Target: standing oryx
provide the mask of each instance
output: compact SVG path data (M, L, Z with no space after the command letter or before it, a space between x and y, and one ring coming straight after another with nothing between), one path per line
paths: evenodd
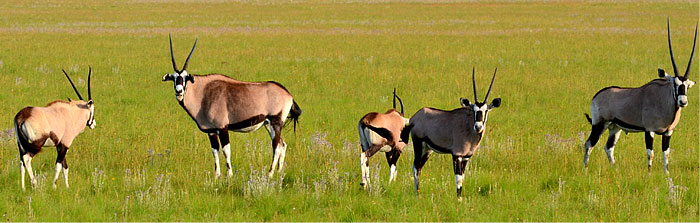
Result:
M408 119L403 117L404 111L404 106L402 100L396 93L396 89L394 89L393 96L393 109L389 109L384 113L371 112L362 117L358 124L358 128L362 150L360 157L362 174L362 179L361 186L365 187L369 182L369 168L368 159L379 151L385 152L388 163L390 167L390 171L389 182L395 180L396 174L396 164L404 146L406 145L407 139L400 138L401 132L408 123ZM396 101L398 98L401 108L401 113L396 108Z
M410 119L410 123L402 133L402 137L407 135L409 131L413 141L415 157L413 167L414 181L416 192L419 192L419 178L421 170L428 158L429 154L433 151L440 153L448 153L452 155L458 198L461 194L463 178L466 165L470 158L478 148L484 135L488 112L492 109L501 105L501 98L496 98L489 105L487 103L496 75L497 68L492 78L491 84L483 102L479 102L477 95L476 85L474 81L474 69L472 78L474 93L474 104L464 98L460 98L460 102L463 107L449 111L426 107L421 109L414 115Z
M175 61L172 48L172 39L170 45L171 56L174 73L164 75L161 81L173 81L177 101L196 123L199 129L208 134L211 145L215 163L215 178L221 175L219 164L219 148L223 145L223 154L226 160L228 176L232 176L230 160L230 148L228 130L245 133L255 131L264 125L268 131L272 142L273 153L273 159L268 176L272 177L278 163L280 172L283 167L287 145L281 137L281 131L287 117L291 118L295 125L302 112L287 89L279 83L271 81L265 82L245 82L236 80L221 74L197 75L188 74L187 69L189 60L196 46L196 39L191 51L184 64L182 70L178 70Z
M56 146L57 151L56 166L53 182L54 189L61 170L63 171L66 187L68 187L68 167L65 156L75 137L84 130L85 125L94 130L96 123L94 117L94 104L91 95L90 81L91 73L90 68L88 78L88 102L84 101L82 97L66 72L63 71L80 100L78 101L62 101L58 100L50 103L45 107L26 107L19 111L14 119L14 125L19 149L21 184L23 190L25 187L25 168L28 173L32 185L36 186L37 182L32 171L31 161L34 156L41 151L43 147Z
M585 144L584 155L584 167L587 167L590 153L605 129L609 129L609 136L605 148L610 163L614 165L614 147L620 135L620 130L627 132L645 132L645 141L648 159L648 168L651 169L653 157L653 133L662 135L662 149L664 157L664 171L668 174L668 164L669 146L671 135L680 118L681 108L687 106L688 102L686 94L688 88L693 86L694 82L688 79L691 69L697 36L697 24L696 27L693 48L685 74L681 76L676 66L671 46L670 27L670 22L667 21L668 39L670 54L675 76L670 76L660 69L658 75L662 78L653 80L639 88L623 88L615 86L604 88L596 93L593 98L590 106L591 118L586 113L586 117L592 125L592 131Z

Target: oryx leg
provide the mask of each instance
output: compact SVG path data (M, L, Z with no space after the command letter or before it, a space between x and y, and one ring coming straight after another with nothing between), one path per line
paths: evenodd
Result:
M648 160L648 170L650 171L652 166L653 156L654 158L653 145L653 135L654 133L649 131L645 131L645 142Z
M621 134L621 129L616 126L609 129L609 136L606 144L605 151L607 154L610 163L614 166L615 162L614 153L614 148Z
M283 141L281 137L281 132L283 121L278 117L268 117L267 125L265 125L266 129L267 129L271 139L272 143L272 150L273 160L269 170L268 177L272 177L281 157L283 149L286 149L286 145Z
M209 138L212 149L212 153L214 158L215 166L215 178L217 178L221 175L219 161L219 149L220 147L217 133L208 133Z
M220 143L222 146L222 152L226 161L227 171L227 176L230 177L233 175L231 161L231 154L229 136L228 131L225 129L221 129L223 130L219 130L219 135L218 133Z
M22 158L22 156L20 156L20 168L21 182L21 186L24 191L25 189L25 171L26 173L24 162Z
M664 170L665 174L669 175L668 166L668 161L670 153L669 145L670 143L671 136L670 134L668 135L663 135L662 138L662 148L663 154Z
M62 163L64 179L66 187L67 188L69 188L68 177L69 170L66 159L64 158Z
M52 184L52 186L55 190L56 186L56 182L58 179L59 175L63 169L63 163L65 163L65 156L67 152L68 148L63 145L63 144L60 143L56 145L57 152L57 156L55 164L55 172Z
M419 179L421 170L424 165L427 161L430 153L430 150L423 145L423 141L414 136L411 137L414 138L414 161L413 166L414 186L417 195L419 191Z
M385 153L387 160L388 164L390 168L389 182L395 181L397 172L396 168L396 164L401 154L401 151L395 148L394 148L390 151Z
M457 191L457 197L461 200L462 185L464 177L464 173L467 162L468 164L469 158L465 157L453 155L452 157L453 159L453 166L454 170L456 187Z
M31 164L32 156L30 153L24 153L21 158L23 162L25 168L29 176L30 181L33 187L34 185L34 188L37 184L37 181L33 173Z
M368 161L370 157L371 157L381 149L384 145L371 145L367 150L362 152L361 155L362 177L362 181L360 184L362 187L366 187L370 182L370 176L369 163Z
M593 125L592 124L592 129L591 133L589 137L585 143L584 154L584 168L586 168L588 164L589 157L593 148L597 143L600 137L604 131L605 129L605 124L601 122L601 123Z

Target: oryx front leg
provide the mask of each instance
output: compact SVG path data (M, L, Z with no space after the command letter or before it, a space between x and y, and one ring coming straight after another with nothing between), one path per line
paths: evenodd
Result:
M222 148L222 152L224 156L226 161L227 171L227 176L229 177L233 176L231 161L231 154L229 137L228 132L227 130L223 129L224 130L219 130L219 140L223 146Z
M653 147L653 132L646 131L645 134L645 142L648 160L648 170L650 171L651 169L654 156Z
M209 138L212 149L212 153L214 158L215 175L214 173L215 179L217 178L221 175L219 161L219 149L220 147L218 137L216 133L209 133Z
M26 170L29 176L30 181L33 187L34 187L37 185L37 181L34 176L32 169L31 162L32 158L30 154L29 153L25 153L22 157L23 163Z
M385 153L387 160L388 164L390 168L389 182L395 181L397 173L396 166L396 164L401 154L401 151L395 148L394 148L390 151Z
M671 136L670 134L666 135L663 135L662 138L662 150L663 154L664 170L665 174L669 175L668 164L670 152L669 146L670 142Z
M464 177L464 173L467 162L468 162L469 158L465 157L462 157L453 155L453 166L454 170L457 195L458 199L462 200L461 199L462 185Z
M621 134L621 129L616 127L613 127L613 128L609 130L609 136L606 145L605 151L607 154L610 163L614 166L615 164L614 152L614 148Z
M63 164L65 160L65 156L67 152L68 148L58 143L57 148L57 157L55 165L55 174L53 179L52 186L55 190L56 186L56 182L58 179L59 175L63 169Z
M588 165L589 157L593 148L597 143L600 137L605 129L605 125L604 123L600 123L592 126L592 130L590 135L589 136L589 137L585 143L584 154L584 167L585 169Z

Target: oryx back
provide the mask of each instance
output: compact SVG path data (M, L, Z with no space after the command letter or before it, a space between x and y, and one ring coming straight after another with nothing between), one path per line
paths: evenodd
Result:
M411 135L414 139L421 139L428 147L437 152L442 153L450 153L459 156L471 156L478 147L480 143L482 134L477 133L472 127L474 124L474 113L468 108L464 107L449 111L433 108L421 108L415 115L411 117L410 122L413 126L411 130Z

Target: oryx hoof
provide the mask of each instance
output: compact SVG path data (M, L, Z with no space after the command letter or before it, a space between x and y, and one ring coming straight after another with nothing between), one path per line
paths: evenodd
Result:
M274 174L274 169L272 172L271 170L268 174L268 177L271 178L272 178Z

